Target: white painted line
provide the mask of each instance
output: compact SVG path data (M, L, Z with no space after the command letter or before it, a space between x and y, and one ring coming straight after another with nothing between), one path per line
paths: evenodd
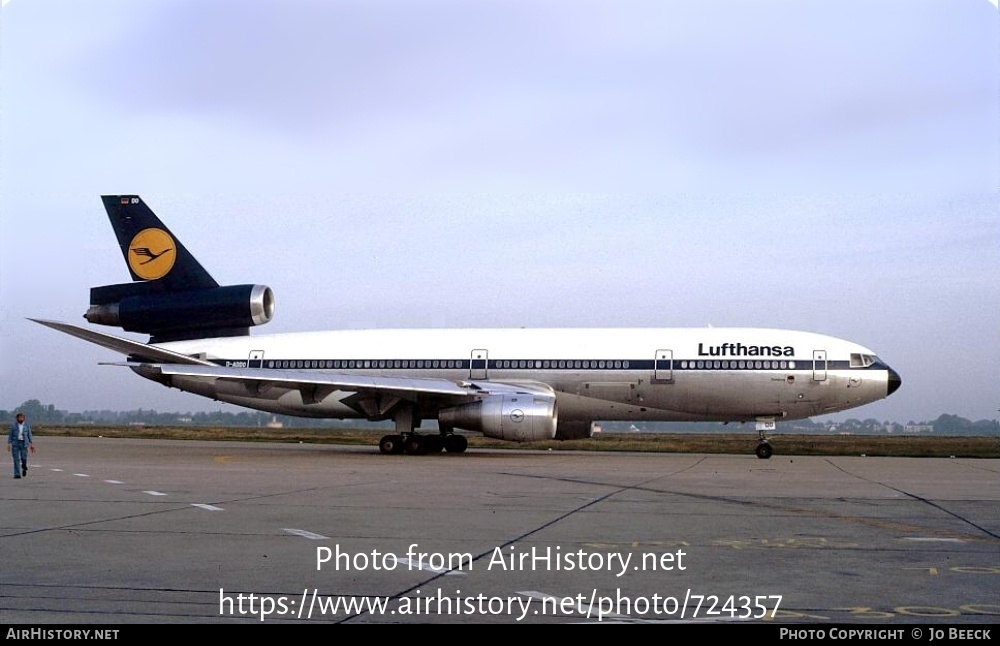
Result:
M145 493L152 496L167 496L168 494L152 490L148 490L143 492Z
M429 571L438 574L443 574L450 576L466 576L465 572L459 570L455 570L447 568L437 568L432 566L428 563L420 561L416 561L406 558L397 558L398 563L407 565L409 570L417 570L417 569Z
M325 536L304 530L300 529L290 528L283 528L283 531L295 535L312 540L329 540L329 538Z
M76 473L72 475L79 477L82 477L87 478L85 477L90 477L89 474L80 473Z
M51 468L50 470L54 472L62 472L63 470L64 469L56 468Z
M196 507L210 511L222 511L223 509L219 507L208 504L196 503L192 503L192 506Z
M105 483L119 485L124 484L124 482L116 480L104 480Z
M903 537L902 540L916 541L923 542L939 542L960 543L964 543L965 539L953 538L927 537Z
M561 598L551 594L536 591L516 591L516 593L525 596L544 600L545 599L559 599Z

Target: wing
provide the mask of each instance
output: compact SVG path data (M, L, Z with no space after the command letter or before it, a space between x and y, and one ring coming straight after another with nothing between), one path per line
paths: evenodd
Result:
M214 390L219 394L262 401L278 401L288 394L297 391L305 408L334 400L367 417L376 418L385 416L401 402L412 402L428 409L438 409L462 404L499 394L520 394L555 397L550 386L537 382L515 382L455 381L433 378L417 378L351 375L325 372L213 366L143 363L127 364L145 377L189 390L180 383L192 380L213 383Z
M41 324L129 356L129 362L114 364L129 367L146 378L190 392L263 410L276 410L276 406L293 406L296 414L320 417L338 417L336 406L346 407L356 414L371 418L383 418L402 402L416 404L429 412L474 401L493 395L514 395L521 394L554 398L554 391L548 385L538 382L502 382L442 379L438 378L368 376L314 371L224 367L205 360L158 347L61 322L30 319ZM287 395L298 393L289 403Z

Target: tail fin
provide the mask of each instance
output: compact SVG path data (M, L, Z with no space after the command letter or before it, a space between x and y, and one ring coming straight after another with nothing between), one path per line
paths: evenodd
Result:
M137 195L104 195L102 200L124 256L133 281L160 281L162 287L170 291L219 287L217 283L144 202Z
M274 302L271 288L259 285L220 286L137 195L109 195L102 199L131 275L133 282L91 288L90 307L84 316L92 323L122 327L126 330L151 334L152 343L210 337L248 335L250 327L268 322L273 315Z

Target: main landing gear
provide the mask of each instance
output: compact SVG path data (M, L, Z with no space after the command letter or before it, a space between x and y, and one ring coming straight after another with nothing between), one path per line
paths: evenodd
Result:
M773 453L773 448L765 435L767 431L773 431L776 427L774 418L757 418L756 423L756 428L758 432L759 442L755 449L756 456L760 459L768 459L772 457Z
M462 435L455 435L452 428L442 427L438 435L422 435L417 433L413 408L409 406L402 406L396 412L394 418L396 432L382 437L379 443L379 449L382 454L397 454L420 455L445 451L452 453L461 453L466 451L468 444L466 437Z
M421 455L446 451L450 453L461 453L466 451L468 442L465 436L452 433L443 433L436 435L421 435L415 432L404 434L391 434L382 437L379 443L379 449L382 454L396 454Z

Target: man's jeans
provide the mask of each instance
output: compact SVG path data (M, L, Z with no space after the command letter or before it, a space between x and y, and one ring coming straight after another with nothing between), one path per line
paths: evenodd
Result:
M16 440L10 444L11 448L11 454L13 459L14 475L18 477L22 475L22 464L27 465L28 456L29 450L27 442Z

